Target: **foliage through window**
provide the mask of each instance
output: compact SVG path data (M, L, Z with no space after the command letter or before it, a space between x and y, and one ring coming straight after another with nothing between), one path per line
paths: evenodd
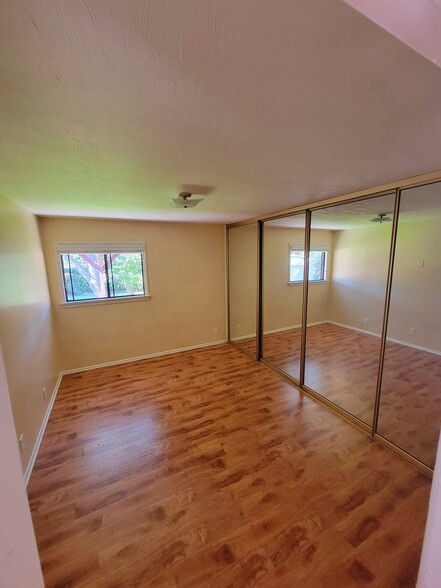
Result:
M310 250L309 259L309 268L308 277L309 281L313 282L326 281L327 251L325 250ZM289 283L298 283L303 281L304 263L304 249L296 247L290 247Z
M104 299L110 299L143 296L147 295L145 264L143 250L129 251L127 246L118 251L118 244L109 247L110 251L97 251L97 245L73 247L72 251L63 251L68 247L59 247L60 260L63 282L64 298L65 302L77 302Z

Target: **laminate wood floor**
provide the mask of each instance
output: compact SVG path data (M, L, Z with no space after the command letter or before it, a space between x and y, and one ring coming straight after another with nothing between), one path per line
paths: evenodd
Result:
M430 479L314 401L301 395L294 387L230 344L64 376L27 490L47 588L87 586L114 588L163 586L344 588L363 586L391 588L415 586L430 488Z
M430 467L434 467L441 420L441 356L388 341L386 347L378 430L381 435ZM380 346L380 338L329 323L308 327L305 380L306 385L368 424L372 426ZM300 360L300 328L264 336L263 355L265 359L295 378L299 380ZM255 351L255 339L241 342L245 349Z

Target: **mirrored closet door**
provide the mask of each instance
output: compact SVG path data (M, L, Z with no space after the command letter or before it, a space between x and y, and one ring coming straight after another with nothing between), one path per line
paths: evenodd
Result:
M377 432L384 438L430 467L434 468L434 463L441 421L441 192L441 183L435 183L402 191L396 241L388 323L384 360Z
M310 209L229 229L229 300L230 340L288 377L302 389L369 432L383 444L397 451L426 471L433 470L441 419L441 181L351 200L330 205L315 205ZM258 253L260 243L262 250L260 262Z
M258 259L258 228L256 223L237 227L229 228L228 233L229 294L229 318L230 340L256 357L257 309Z
M301 213L274 220L265 221L263 227L263 321L262 358L299 382L300 376L301 340L305 228L305 213Z
M306 344L305 385L367 425L372 427L375 400L390 249L395 195L388 194L311 211L311 223Z

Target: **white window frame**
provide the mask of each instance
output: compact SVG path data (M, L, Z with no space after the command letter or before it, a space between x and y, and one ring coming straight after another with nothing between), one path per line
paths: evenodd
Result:
M322 284L327 282L329 251L328 246L317 246L313 245L315 246L310 246L310 251L317 251L324 252L325 254L324 278L319 280L309 280L309 284ZM304 244L290 244L288 254L288 286L294 286L303 284L303 277L301 280L291 281L291 251L305 251Z
M146 250L145 243L132 243L83 242L79 243L57 243L56 247L57 263L60 287L60 306L67 307L84 306L100 304L110 304L133 301L132 302L150 299L148 284ZM123 296L104 298L69 301L66 300L66 296L62 262L60 257L64 254L99 253L104 254L121 253L140 253L142 261L144 288L144 294L140 295Z

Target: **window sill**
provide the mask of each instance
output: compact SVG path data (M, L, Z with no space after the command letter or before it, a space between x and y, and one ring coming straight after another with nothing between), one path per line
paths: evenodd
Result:
M79 301L65 302L61 302L60 305L64 308L70 307L89 306L120 303L127 302L146 301L151 299L151 295L145 295L141 296L133 296L113 298L91 300Z
M318 281L310 281L308 282L308 286L313 285L325 284L328 283L328 280L322 280ZM298 281L300 282L288 282L287 285L290 286L303 286L303 281Z

